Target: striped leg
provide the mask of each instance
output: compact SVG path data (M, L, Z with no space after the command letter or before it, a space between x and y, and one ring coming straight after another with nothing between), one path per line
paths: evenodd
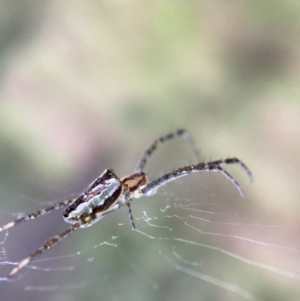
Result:
M13 221L8 223L0 228L0 232L1 232L13 227L18 224L22 222L37 218L38 217L46 214L52 211L66 206L72 203L75 199L71 199L69 200L65 200L47 208L38 210L30 214L24 216Z
M220 167L219 161L213 161L206 163L199 163L195 165L187 166L168 173L154 180L149 183L141 190L141 194L146 195L150 195L152 191L162 186L171 181L175 180L180 177L185 176L193 172L219 172L225 176L238 190L242 197L244 195L240 186L238 183L230 174ZM227 165L234 162L229 163L231 159L229 157ZM225 164L222 159L220 162ZM239 161L235 163L239 163L241 161L237 160ZM246 171L250 172L247 168Z
M45 251L49 249L65 237L76 230L86 222L83 221L79 221L71 227L68 228L60 234L55 236L41 247L29 256L20 262L8 275L8 277L12 277L14 275L28 264L33 259L44 252Z
M132 214L131 205L130 207L131 203L130 191L127 185L125 185L124 188L124 192L125 204L127 208L128 214L128 216L130 220L132 226L132 230L134 230L136 229L134 219Z
M137 164L136 168L135 169L135 173L139 173L142 172L148 160L156 149L159 143L164 143L177 137L181 137L185 139L186 141L190 146L195 154L199 163L200 159L200 153L198 147L197 147L195 142L191 135L185 130L184 129L180 129L175 132L170 133L155 140L148 148L144 153Z
M253 182L253 177L251 172L247 166L241 161L237 158L226 158L228 159L223 159L209 162L209 164L214 165L223 165L236 164L240 165L243 170L245 171L248 176L251 183Z

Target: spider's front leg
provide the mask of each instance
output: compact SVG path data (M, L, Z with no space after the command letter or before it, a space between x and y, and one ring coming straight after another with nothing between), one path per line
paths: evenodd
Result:
M200 152L193 138L192 137L186 130L182 129L178 129L177 131L173 132L170 133L164 136L162 136L155 140L154 141L146 150L140 159L135 169L135 173L139 173L143 171L149 159L157 148L159 144L162 144L173 139L177 137L182 137L188 144L191 147L197 158L197 161L200 162Z
M124 197L125 201L125 204L127 208L128 216L130 220L132 226L132 230L134 230L136 229L135 224L132 213L131 206L131 199L129 187L125 184L123 190Z
M252 174L245 164L237 158L230 158L223 160L212 161L205 163L199 163L195 165L186 166L173 171L166 174L154 180L149 183L144 187L140 191L142 195L150 195L154 191L155 191L160 187L166 184L171 181L173 181L179 178L187 175L193 172L218 172L222 174L237 188L239 192L242 197L244 196L242 189L238 183L230 174L220 167L221 164L239 164L245 170L249 177L250 181L254 180L253 179Z

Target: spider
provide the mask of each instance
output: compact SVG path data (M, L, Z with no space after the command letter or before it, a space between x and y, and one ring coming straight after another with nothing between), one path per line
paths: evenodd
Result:
M234 164L239 164L245 171L252 183L252 174L245 164L237 158L230 158L206 162L208 163L200 162L200 158L199 151L191 135L183 128L155 140L146 150L138 162L133 174L120 178L115 173L113 169L107 169L86 188L77 198L66 200L44 209L41 209L10 222L0 228L1 232L25 221L37 218L56 209L66 207L63 216L65 221L73 225L51 239L26 258L19 262L17 266L13 268L7 277L11 277L27 265L34 258L52 247L58 242L79 228L83 228L88 227L98 221L106 215L125 205L127 209L128 216L133 230L135 229L135 225L132 213L131 206L132 199L154 194L158 188L180 177L185 176L193 172L218 172L224 175L238 190L241 196L244 196L241 188L235 179L221 167L221 165ZM179 168L163 175L150 182L143 171L150 157L159 145L176 137L183 137L192 149L196 156L199 163Z

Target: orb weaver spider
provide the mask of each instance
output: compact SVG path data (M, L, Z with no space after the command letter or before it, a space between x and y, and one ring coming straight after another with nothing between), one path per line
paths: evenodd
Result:
M67 207L64 212L63 216L65 221L73 225L61 233L55 236L18 264L8 275L10 278L23 268L34 258L52 247L58 242L79 228L83 228L88 227L98 221L106 215L125 205L126 206L132 229L136 229L131 209L131 203L133 199L154 194L158 188L169 182L194 172L218 172L224 175L238 190L241 196L244 196L241 188L235 179L221 167L221 165L238 164L243 168L252 183L252 174L245 164L237 158L230 158L213 161L205 163L200 161L199 151L191 135L183 128L155 140L146 150L138 162L133 174L120 178L115 173L112 169L107 169L84 190L77 198L63 201L47 208L38 210L8 223L0 228L0 232L8 229L22 222L33 219L60 208ZM192 149L200 163L179 168L163 175L150 182L143 171L150 157L156 149L158 145L176 137L183 137Z

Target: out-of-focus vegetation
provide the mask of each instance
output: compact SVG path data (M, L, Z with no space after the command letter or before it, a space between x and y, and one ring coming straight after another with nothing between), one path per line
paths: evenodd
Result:
M36 1L7 1L1 1L0 20L0 203L2 212L33 211L38 203L29 199L47 201L60 198L79 191L105 168L113 167L121 176L132 171L141 153L154 138L178 128L187 128L197 140L206 159L232 155L242 158L254 172L255 184L248 189L246 181L240 180L253 204L260 210L269 208L282 226L296 229L299 222L300 114L300 2L296 1L97 1ZM187 164L192 155L178 143L156 154L149 168L152 174ZM267 291L252 289L253 293L267 300L278 300L269 292L274 289L266 284ZM43 241L47 235L41 229L38 238ZM293 233L289 239L297 240L300 233ZM293 300L295 291L292 296L286 296L286 300ZM165 300L172 297L164 292ZM93 293L81 292L83 296ZM99 235L91 230L90 235Z

